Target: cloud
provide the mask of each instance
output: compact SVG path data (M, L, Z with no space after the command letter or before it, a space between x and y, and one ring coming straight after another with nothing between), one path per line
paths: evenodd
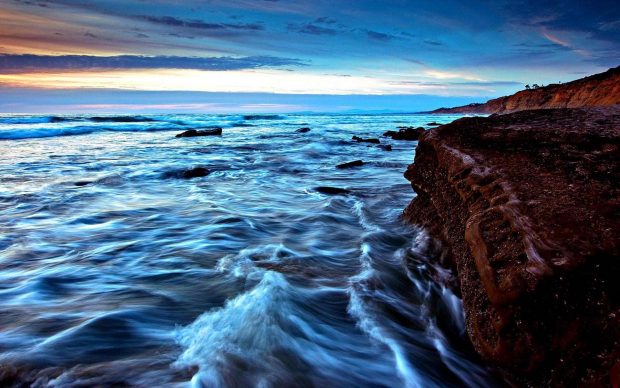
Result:
M365 32L370 39L381 41L389 41L397 38L396 36L389 34L370 30L366 30Z
M289 24L287 27L289 31L293 31L299 33L314 35L330 35L332 36L338 34L339 31L335 29L321 26L311 23L301 24L300 25L294 24Z
M562 39L555 35L549 32L543 31L542 36L551 42L555 44L571 50L572 51L582 56L587 57L591 57L591 53L587 50L576 48L572 45L572 43L566 40Z
M256 23L211 23L196 19L184 19L168 16L163 16L159 17L153 16L139 16L143 19L153 23L175 27L183 27L193 29L212 31L260 31L264 30L264 26Z
M39 70L78 70L101 69L186 69L220 71L279 67L290 66L303 66L307 63L297 59L266 56L232 57L189 57L167 56L141 56L133 55L111 56L67 55L54 56L27 54L20 55L0 54L0 72L9 73L22 73Z

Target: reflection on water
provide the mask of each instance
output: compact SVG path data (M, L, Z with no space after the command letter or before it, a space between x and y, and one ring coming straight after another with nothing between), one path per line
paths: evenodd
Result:
M450 276L432 265L435 253L431 241L422 232L401 223L399 216L413 194L402 173L413 158L414 142L381 141L394 145L391 153L372 145L350 142L351 136L376 137L397 125L418 125L437 120L423 115L327 116L246 116L180 115L129 119L74 117L0 116L0 198L0 374L6 383L15 378L37 386L146 385L245 386L487 386L493 383L486 369L473 360L465 338L460 300L433 278ZM173 138L178 131L215 125L224 127L223 137ZM164 179L168 173L198 166L208 168L210 175L193 179ZM348 195L327 195L314 190L319 185L350 190ZM358 159L368 162L363 166L339 171L334 165ZM308 134L295 132L301 125L313 128Z

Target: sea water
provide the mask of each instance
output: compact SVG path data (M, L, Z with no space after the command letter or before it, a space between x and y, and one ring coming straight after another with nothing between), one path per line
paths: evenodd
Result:
M477 361L467 340L461 303L444 282L454 275L436 265L438 250L424 231L401 221L401 212L415 195L402 173L413 160L416 141L393 141L380 135L401 125L418 126L434 121L449 122L458 116L398 115L285 115L0 116L0 376L36 386L82 386L127 384L137 386L380 387L487 386L495 383L486 368ZM174 138L179 131L222 126L223 136ZM394 148L390 153L373 144L351 142L351 136L377 137ZM203 178L181 179L183 170L203 166L211 173ZM322 185L348 190L349 194L327 195L315 190ZM365 165L348 169L335 169L336 164L362 159ZM311 127L310 133L296 133L299 127Z

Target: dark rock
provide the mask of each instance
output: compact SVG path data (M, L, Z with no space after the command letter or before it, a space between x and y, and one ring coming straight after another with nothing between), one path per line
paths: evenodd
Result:
M339 188L327 186L320 186L315 188L316 191L322 193L322 194L335 195L345 195L350 193L350 190Z
M176 135L177 138L186 137L210 136L217 136L222 135L222 128L218 127L214 128L201 130L192 129L186 131Z
M361 160L357 160L355 161L349 162L337 165L336 168L341 169L363 166L364 164L365 163Z
M383 145L379 145L379 148L385 151L392 151L392 145L388 144L381 144Z
M620 356L620 179L620 107L531 110L485 118L463 118L429 131L418 143L414 161L405 174L418 194L405 211L405 220L424 226L444 243L447 258L458 275L469 335L476 350L488 361L502 368L523 386L611 386Z
M184 170L169 171L164 173L163 177L167 179L175 178L178 179L191 179L199 177L203 177L209 175L210 171L203 167L195 167L190 169Z
M418 128L410 127L399 127L399 131L386 131L382 136L390 137L394 140L398 140L415 141L419 139L419 138L426 130L422 127L416 127Z
M91 181L78 181L73 184L76 186L81 187L95 183Z
M376 144L380 144L380 140L375 138L362 138L357 136L353 136L352 139L352 140L356 142L369 143Z
M428 123L425 125L430 126L440 126L441 124L437 122L433 121L433 122Z
M296 130L296 132L301 133L306 133L312 130L310 129L312 128L304 127L302 128L300 128Z

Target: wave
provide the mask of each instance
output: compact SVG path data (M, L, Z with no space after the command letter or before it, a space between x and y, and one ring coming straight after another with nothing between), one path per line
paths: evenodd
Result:
M184 130L191 129L184 127L138 127L134 126L130 127L107 127L85 126L75 126L73 127L53 127L4 130L0 130L0 140L10 140L29 139L55 137L81 135L89 134L99 132L152 132L161 131Z
M247 121L260 120L280 120L285 118L285 117L278 115L245 115L244 114L243 119Z
M54 123L77 122L90 121L100 123L132 123L151 122L160 121L153 118L142 116L94 116L90 117L86 116L24 116L0 117L0 124L35 124Z
M21 117L0 117L0 124L37 124L48 123L52 122L52 117L48 116L38 117L39 116L31 117Z
M152 122L156 121L155 119L142 116L96 116L88 118L90 121L97 122L110 122L129 123L148 122Z

